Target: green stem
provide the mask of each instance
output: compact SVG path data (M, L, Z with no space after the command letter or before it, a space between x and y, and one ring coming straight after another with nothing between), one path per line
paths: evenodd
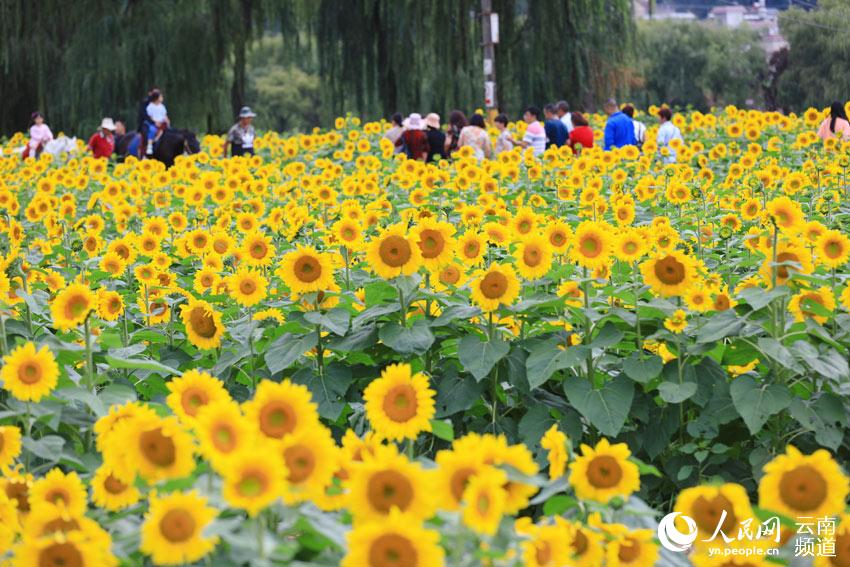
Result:
M584 304L585 336L584 341L586 345L590 344L592 325L589 313L590 309L590 288L587 268L583 266L582 271L583 279L582 284L584 299ZM594 377L592 350L591 348L587 354L586 367L587 377L592 385Z
M402 327L406 327L406 311L404 301L404 295L400 285L397 285L398 294L400 309L400 322Z
M86 317L84 324L84 333L86 357L87 376L86 385L89 390L94 391L95 383L95 375L91 340L90 325L90 317Z
M259 513L255 519L258 557L261 559L265 559L264 538L264 528L261 515Z
M643 353L642 342L642 338L640 318L638 309L639 305L639 289L640 285L638 279L638 270L637 261L633 265L633 283L634 305L636 320L635 328L636 334L636 345L638 353Z
M0 312L0 356L8 354L8 347L6 330L5 325L5 319L3 316L2 312Z

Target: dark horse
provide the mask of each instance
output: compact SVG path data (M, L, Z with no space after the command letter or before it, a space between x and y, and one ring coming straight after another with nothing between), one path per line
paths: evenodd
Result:
M194 154L200 152L200 143L194 133L185 129L174 129L170 128L165 130L156 145L152 158L157 160L165 164L166 168L170 168L178 155L187 154Z

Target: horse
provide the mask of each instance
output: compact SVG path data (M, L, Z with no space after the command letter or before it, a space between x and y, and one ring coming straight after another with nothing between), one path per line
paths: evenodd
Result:
M166 168L173 166L175 160L178 155L187 154L195 154L200 152L200 143L195 134L189 130L185 129L177 129L168 128L162 134L155 146L152 158L165 164Z

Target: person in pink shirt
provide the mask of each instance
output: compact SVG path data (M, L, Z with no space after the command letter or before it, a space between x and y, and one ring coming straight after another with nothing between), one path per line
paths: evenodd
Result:
M844 105L837 101L832 103L829 117L823 120L818 130L817 135L823 140L839 137L843 140L850 140L850 121L847 116Z
M53 135L50 129L44 122L44 115L40 112L36 111L31 114L32 124L29 131L30 135L30 140L23 154L24 158L31 156L38 157L44 149L45 145L53 139Z

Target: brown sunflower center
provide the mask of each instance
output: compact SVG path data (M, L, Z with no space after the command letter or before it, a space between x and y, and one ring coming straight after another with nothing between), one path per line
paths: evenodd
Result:
M602 244L598 236L594 235L588 235L581 239L579 248L582 255L588 258L594 258L600 255L602 251Z
M189 321L193 331L202 338L208 339L214 337L217 330L214 318L203 306L193 307L190 313Z
M250 248L250 252L252 257L256 259L262 259L266 256L267 252L267 247L265 243L261 241L259 241L252 244Z
M552 551L551 547L548 542L541 541L536 544L536 560L539 565L548 565L552 559Z
M468 258L472 258L476 257L479 253L480 249L480 243L476 241L469 241L464 246L464 253Z
M448 267L440 272L440 282L446 284L454 284L458 282L460 278L460 272L457 268L453 267Z
M780 481L779 487L780 495L785 504L794 510L805 512L817 509L826 498L828 489L827 483L819 471L809 465L802 465L784 474Z
M30 511L30 506L28 496L28 487L26 482L18 481L9 481L6 486L6 494L9 499L17 501L17 510L25 513Z
M143 456L150 462L159 467L167 467L172 465L176 460L176 448L173 440L163 434L161 428L156 428L151 430L143 432L140 436L139 441L139 448Z
M284 452L284 457L287 468L289 472L288 480L292 483L300 483L308 479L314 470L316 465L316 461L314 453L309 448L302 445L295 445L287 448Z
M387 265L394 268L402 267L410 260L412 253L409 242L404 237L397 235L389 235L382 240L379 247L379 258Z
M239 290L241 294L246 295L251 295L257 291L257 287L255 282L250 279L242 279L239 284Z
M836 567L850 567L850 533L842 533L836 534L835 543L835 555L829 558L830 563Z
M206 405L209 401L209 397L206 392L199 388L189 388L183 392L181 398L182 407L187 414L194 417L202 406Z
M236 488L240 495L247 497L257 497L265 492L269 484L269 480L263 472L258 470L252 470L244 473L238 482Z
M828 257L833 259L838 258L844 254L844 248L840 242L834 240L826 243L823 248L824 252Z
M297 420L295 412L290 405L282 401L273 401L268 403L261 409L259 418L261 431L269 437L280 438L294 430L297 424Z
M63 532L75 531L80 529L79 523L74 518L66 518L58 517L44 524L42 532L40 535L47 535L59 532Z
M38 567L83 567L84 560L82 555L75 545L69 542L62 543L53 543L40 551L38 559Z
M393 506L404 512L410 505L414 497L414 489L409 479L399 472L392 470L383 470L372 475L367 484L367 498L372 507L382 513L389 513Z
M42 378L42 370L40 365L34 361L27 361L20 365L18 372L18 377L21 382L27 385L37 384Z
M369 565L373 567L416 567L419 563L419 558L415 547L410 540L398 534L388 533L380 536L373 542L369 550Z
M508 279L503 273L492 271L485 275L480 284L480 291L487 299L499 299L504 295L508 287Z
M607 455L600 455L592 459L587 468L587 477L590 484L597 488L607 489L616 486L622 478L623 472L618 462L614 457Z
M566 243L567 239L565 234L561 232L552 232L549 237L549 241L553 246L557 247L561 247Z
M89 302L87 296L80 294L76 294L68 298L65 308L65 312L66 318L73 319L82 317L89 311Z
M69 492L64 488L58 487L48 491L45 496L45 500L53 504L61 504L66 505L70 504L71 498Z
M181 543L187 541L194 535L196 528L196 521L189 511L181 509L172 509L164 514L159 523L159 528L162 535L165 539L172 543Z
M641 549L641 543L635 540L630 538L620 544L618 552L618 558L625 563L631 563L640 557Z
M310 283L318 279L322 274L321 266L317 259L311 256L305 256L298 257L293 266L293 271L297 279L302 282Z
M539 265L542 261L542 251L539 247L532 245L525 247L523 254L523 261L527 266L531 267L535 267Z
M588 548L589 542L583 530L579 529L576 533L571 543L571 546L574 554L578 557L582 555L586 552Z
M474 475L476 471L473 468L465 467L457 470L451 475L450 484L450 489L455 500L458 502L462 501L463 493L469 481L470 477Z
M724 533L730 534L738 524L738 520L734 513L734 507L731 501L720 493L712 498L708 498L701 496L694 501L691 511L691 515L694 519L701 530L712 534L717 527L724 510L726 513L726 517L721 527Z
M120 494L127 490L128 485L116 478L111 474L105 478L103 485L104 489L111 494Z
M655 262L654 271L657 278L665 285L678 285L685 279L685 266L673 256L667 256Z
M212 435L212 442L217 449L222 452L231 452L235 447L237 442L235 432L230 424L220 423L215 426Z
M438 257L443 251L445 247L445 240L442 234L438 230L426 229L421 231L420 236L419 246L423 257L430 259Z
M399 423L404 423L416 416L418 403L414 388L406 384L398 384L390 389L384 397L383 406L384 413L393 421Z

